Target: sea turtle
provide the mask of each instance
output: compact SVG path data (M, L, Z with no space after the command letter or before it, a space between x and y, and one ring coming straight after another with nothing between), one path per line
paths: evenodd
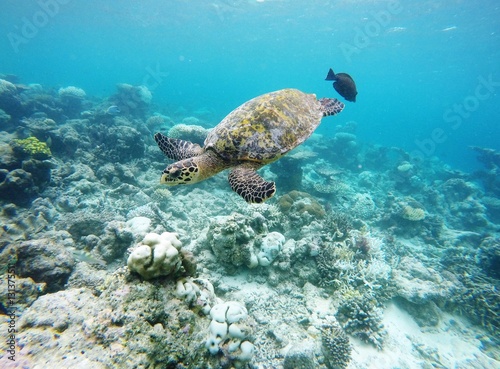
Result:
M259 96L246 102L234 110L209 132L203 146L183 140L170 138L156 132L154 137L159 147L169 159L179 160L164 169L160 182L167 185L190 184L202 181L225 169L232 168L228 178L232 189L250 203L261 203L273 196L276 190L275 182L266 182L256 171L263 166L275 161L305 141L318 126L323 117L337 114L343 110L344 104L336 99L330 98L317 99L314 94L307 94L296 89L284 89Z

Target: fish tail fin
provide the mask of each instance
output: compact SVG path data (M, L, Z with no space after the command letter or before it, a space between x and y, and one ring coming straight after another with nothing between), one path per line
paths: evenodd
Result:
M324 117L338 114L339 113L344 109L345 105L341 102L338 100L334 98L322 98L317 101L319 101L321 105L321 109Z
M324 79L328 81L333 81L337 80L337 77L334 72L332 68L330 68L328 72L327 77Z

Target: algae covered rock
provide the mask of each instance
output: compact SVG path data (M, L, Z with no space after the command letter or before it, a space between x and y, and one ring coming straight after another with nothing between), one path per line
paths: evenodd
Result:
M261 223L252 218L236 213L229 216L220 216L215 218L212 222L208 230L207 237L207 241L214 254L222 263L233 267L246 266L250 268L254 268L258 266L269 267L280 253L285 242L285 238L280 232L275 232L267 233L267 227L263 227Z
M238 213L235 213L229 216L220 216L215 218L210 225L207 235L207 241L216 257L223 263L230 264L237 267L244 265L251 268L258 266L258 261L253 245L256 234L251 226L250 219Z
M271 265L273 261L277 258L285 242L285 237L281 233L277 232L271 232L264 237L260 243L260 248L257 253L258 262L260 266L267 266Z
M10 200L17 204L23 204L27 203L36 195L37 191L32 175L28 172L22 169L17 169L10 171L4 170L0 170L0 197L6 199Z
M75 263L73 256L64 246L52 239L45 239L31 240L20 242L17 248L17 257L16 272L22 277L30 277L36 282L42 282L46 283L48 292L57 291L63 288L67 281L74 267Z

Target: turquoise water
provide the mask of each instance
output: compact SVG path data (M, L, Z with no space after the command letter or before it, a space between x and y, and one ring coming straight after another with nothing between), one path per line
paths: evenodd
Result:
M241 103L262 93L287 87L294 87L323 96L337 96L330 83L323 81L329 68L352 75L358 86L359 95L356 104L349 103L343 114L344 121L357 121L359 141L405 148L416 155L437 155L452 166L469 170L475 168L476 162L470 145L499 149L500 125L500 5L495 1L466 2L460 1L243 1L93 1L59 0L22 1L3 0L0 16L1 49L0 72L17 74L23 83L40 83L47 87L73 85L83 88L89 95L108 96L114 92L116 83L144 84L152 90L157 107L183 107L194 110L207 109L212 113L214 124ZM320 126L319 133L333 132L333 126L327 123Z

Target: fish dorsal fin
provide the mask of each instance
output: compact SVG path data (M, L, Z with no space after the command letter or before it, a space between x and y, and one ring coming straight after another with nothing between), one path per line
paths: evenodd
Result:
M328 81L333 81L337 80L337 78L333 70L331 69L333 68L330 68L326 78L324 79Z

